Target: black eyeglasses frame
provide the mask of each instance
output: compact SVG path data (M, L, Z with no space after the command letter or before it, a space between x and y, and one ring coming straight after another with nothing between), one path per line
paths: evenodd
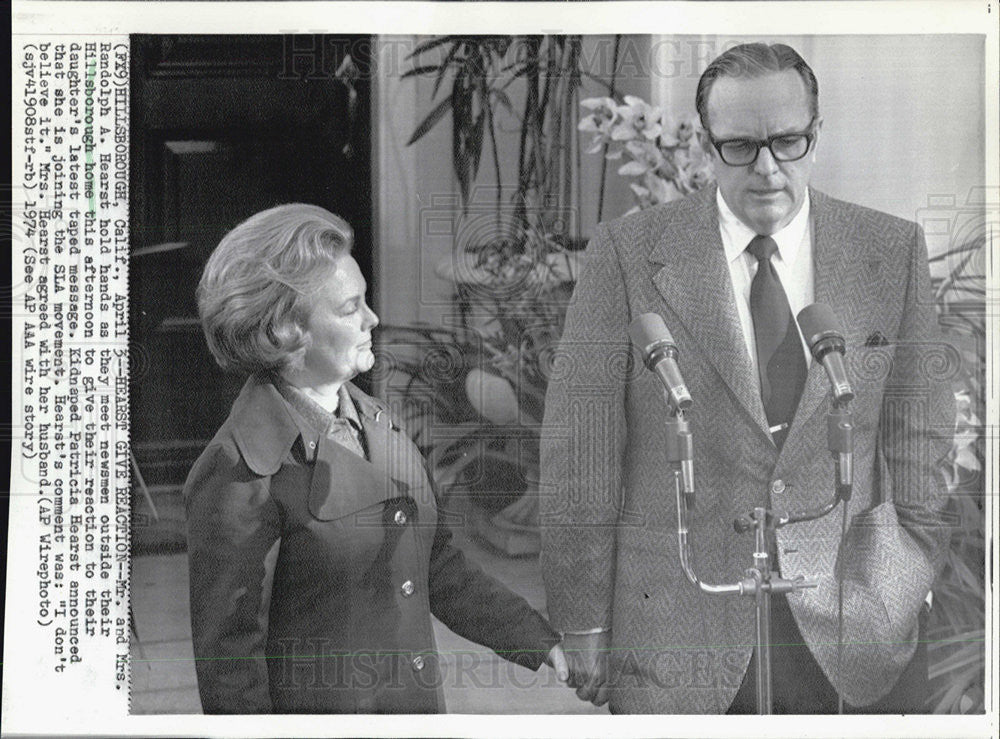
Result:
M743 166L753 166L756 162L762 148L767 147L776 162L792 162L801 160L811 151L816 135L815 128L818 116L813 116L805 130L781 133L771 136L766 139L754 139L743 137L737 137L728 139L718 140L714 137L709 129L704 129L706 135L724 163L730 166L738 167ZM807 145L802 155L789 159L779 158L772 147L774 141L783 138L794 136L805 136ZM737 142L752 143L756 149L753 156L747 163L733 164L727 161L722 151L722 146Z

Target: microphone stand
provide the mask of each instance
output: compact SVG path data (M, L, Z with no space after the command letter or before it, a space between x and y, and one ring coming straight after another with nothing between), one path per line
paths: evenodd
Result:
M783 578L771 568L768 546L769 535L785 525L818 519L830 513L840 501L845 501L844 529L846 526L846 501L850 499L852 480L853 423L846 402L834 403L828 415L828 448L835 458L836 490L831 500L814 509L777 515L763 507L755 507L750 513L734 521L734 528L739 534L754 530L753 566L747 569L743 580L728 584L709 584L700 580L693 569L689 536L689 512L694 509L695 495L693 480L693 446L691 433L683 412L674 406L667 394L669 413L667 423L667 456L674 469L677 515L677 533L680 564L688 580L703 592L715 595L733 594L754 598L757 665L757 706L759 715L770 715L773 711L771 660L771 594L798 593L802 589L818 587L817 579L800 576L792 579ZM842 647L842 579L840 577L838 643L838 674Z
M837 564L838 612L837 663L837 674L842 682L843 631L844 568L842 562L843 552L848 530L848 504L852 495L853 481L853 418L846 399L839 401L833 396L827 417L828 437L828 448L833 457L835 470L835 498L842 502L841 533L838 545ZM838 693L838 712L844 714L844 700Z

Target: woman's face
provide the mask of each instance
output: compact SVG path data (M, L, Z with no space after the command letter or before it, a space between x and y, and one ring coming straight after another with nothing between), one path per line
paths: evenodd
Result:
M305 384L314 385L345 382L373 367L375 360L372 350L371 330L380 322L377 316L368 306L365 299L366 283L355 260L349 255L340 258L312 299L312 309L305 326L307 343L300 378Z

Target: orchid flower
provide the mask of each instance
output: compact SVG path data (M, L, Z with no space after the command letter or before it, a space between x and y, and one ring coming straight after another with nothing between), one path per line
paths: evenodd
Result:
M697 136L697 121L695 117L687 117L676 122L661 108L650 104L637 96L626 95L621 105L609 97L595 97L581 101L581 107L591 112L580 120L577 130L595 134L588 154L603 151L606 160L622 161L616 173L627 179L636 202L632 212L666 202L696 191L712 182L714 178L711 159L704 151Z
M577 127L579 131L595 134L586 153L596 153L607 144L610 138L612 127L616 120L616 104L612 98L588 98L580 102L581 106L594 112L580 120Z
M612 139L618 141L626 141L642 137L650 141L654 140L661 135L663 129L660 122L662 111L658 108L650 105L638 97L627 95L625 99L625 105L617 106L616 111L621 120L612 129Z

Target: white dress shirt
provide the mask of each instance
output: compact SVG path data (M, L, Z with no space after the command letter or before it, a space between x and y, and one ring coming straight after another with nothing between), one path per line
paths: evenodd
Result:
M784 289L793 317L814 301L814 269L809 197L807 191L801 208L794 218L781 230L771 235L779 248L771 261ZM757 234L740 220L727 205L720 191L716 191L721 236L736 302L736 306L747 349L753 365L757 368L756 344L750 305L751 284L758 267L757 259L745 249ZM812 359L808 346L800 334L804 355L808 366Z

